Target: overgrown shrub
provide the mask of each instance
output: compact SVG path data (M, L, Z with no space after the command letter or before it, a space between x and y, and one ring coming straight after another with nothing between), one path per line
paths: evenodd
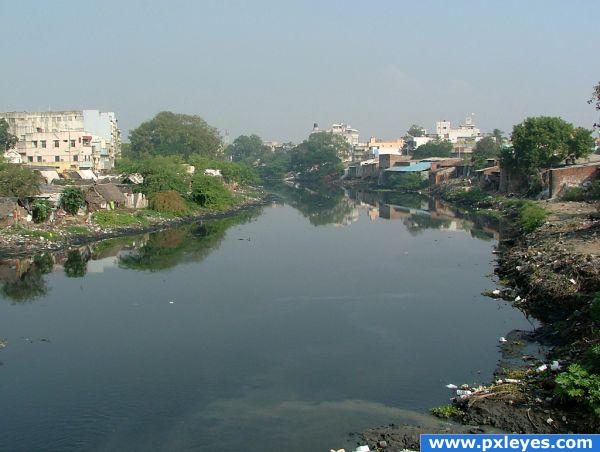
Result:
M592 319L596 322L600 322L600 293L597 293L592 300L590 307L590 315Z
M234 199L231 193L223 184L220 179L211 176L207 176L200 174L196 174L192 180L192 190L191 197L193 201L203 207L219 209L232 205L234 201Z
M531 232L543 225L548 215L547 211L536 204L531 202L526 202L519 210L519 217L518 222L524 232Z
M167 213L180 216L185 215L188 210L185 201L177 191L171 190L158 192L152 195L149 200L149 205L150 209L163 213Z
M431 414L437 417L446 419L454 417L460 417L465 414L461 409L453 405L442 405L444 406L435 407L430 410Z
M566 202L583 201L585 198L585 189L578 187L573 187L565 190L561 197L561 200Z
M35 223L42 223L48 219L52 211L52 207L48 200L37 199L32 202L31 206L32 212L32 218Z
M59 204L66 212L72 215L76 215L84 200L84 196L80 189L74 187L70 187L65 189L62 193L60 197Z
M563 372L556 377L557 388L556 389L558 395L566 399L569 399L586 405L595 413L597 417L600 417L600 375L588 372L580 364L573 364L568 367L568 372Z
M400 173L396 174L390 174L388 177L387 183L386 185L391 188L398 190L417 190L425 187L428 183L428 181L422 178L421 174L417 173Z

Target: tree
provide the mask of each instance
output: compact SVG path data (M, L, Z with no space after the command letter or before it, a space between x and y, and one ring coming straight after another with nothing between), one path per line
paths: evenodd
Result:
M473 153L472 160L475 167L477 169L483 168L487 159L498 157L500 155L502 139L495 136L485 137L476 143ZM493 132L500 132L497 128Z
M0 196L26 197L38 194L41 181L41 176L37 173L21 165L8 163L0 161Z
M541 169L551 167L569 159L581 158L591 154L593 143L591 131L581 128L576 129L569 123L560 118L540 116L528 118L521 123L514 126L511 137L514 151L502 153L502 166L525 175L538 174Z
M415 149L413 155L413 159L422 159L430 157L450 157L453 148L451 142L443 140L445 141L430 141L420 146Z
M408 129L407 134L413 137L421 137L425 135L425 129L421 126L414 124Z
M600 81L598 84L594 86L592 96L589 100L588 103L594 105L596 109L600 111ZM600 128L600 122L594 124L594 127L599 128Z
M301 172L304 178L313 179L319 179L325 176L341 172L342 166L340 155L345 155L349 153L351 149L351 145L341 136L328 132L318 132L312 134L292 151L290 166L293 171Z
M264 159L271 151L269 147L265 145L260 137L254 134L249 136L243 135L237 137L234 141L226 150L226 154L231 157L234 162L243 162L252 165Z
M138 173L142 175L145 181L137 189L148 196L161 191L174 190L178 192L182 195L186 195L189 190L189 180L190 176L186 170L183 161L177 156L157 156L137 160L121 159L117 164L117 170L126 173Z
M201 206L214 209L217 209L229 206L233 203L234 199L231 193L223 184L220 178L201 174L196 174L192 179L192 185L191 196L192 200Z
M222 142L221 137L217 129L208 125L201 117L183 114L177 114L165 111L159 113L152 119L143 123L137 128L130 132L130 153L132 157L149 156L158 156L177 155L185 157L194 154L210 157L216 157L222 155Z
M69 187L62 191L59 201L59 205L68 213L72 215L76 214L84 201L84 197L80 189L73 187Z
M0 121L0 150L4 152L10 149L14 148L18 140L18 138L14 135L9 132L9 125L3 117Z

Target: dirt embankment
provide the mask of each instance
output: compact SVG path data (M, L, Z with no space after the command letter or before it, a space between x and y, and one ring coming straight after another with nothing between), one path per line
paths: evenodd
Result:
M0 229L0 258L11 258L27 256L48 252L55 252L107 239L158 231L183 224L226 217L243 210L268 204L275 199L270 195L262 195L261 197L247 200L224 211L214 212L204 212L200 214L184 217L171 218L145 217L146 223L117 227L102 227L76 220L59 224L28 225L27 228L10 228ZM79 229L73 231L74 227Z
M600 428L598 420L589 407L557 395L556 376L567 369L570 364L584 362L591 346L600 344L600 335L591 315L591 300L600 290L600 217L597 204L571 202L567 203L544 201L538 203L550 213L544 225L533 232L500 243L496 272L503 287L496 292L498 296L510 301L527 315L538 320L541 325L534 333L515 331L507 334L501 347L502 356L495 374L494 382L477 388L465 387L466 392L452 400L453 409L450 419L473 428L490 427L501 431L523 433L581 433L598 432ZM409 426L395 426L372 429L362 434L362 438L377 451L378 441L384 439L387 450L418 449L418 433L431 433L431 431ZM452 425L449 430L454 431L458 428Z

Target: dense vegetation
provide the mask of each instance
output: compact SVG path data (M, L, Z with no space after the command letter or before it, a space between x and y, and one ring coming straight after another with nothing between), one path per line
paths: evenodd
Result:
M512 172L526 176L539 175L539 171L559 164L567 160L572 161L578 158L585 157L593 151L594 141L591 135L591 131L580 127L576 127L560 118L540 116L527 119L521 123L514 126L511 137L513 148L503 149L501 156L502 166Z
M159 113L152 119L143 123L130 133L130 147L129 152L131 157L139 157L176 155L182 157L187 157L195 154L213 158L222 155L223 149L221 137L217 129L207 124L205 120L198 116L172 113L173 112L164 111Z
M9 125L3 117L0 121L0 152L4 152L10 149L14 148L18 140L18 138L14 135L9 132Z
M430 141L416 148L413 153L413 159L423 159L431 157L450 157L453 148L451 142L444 140L440 141Z
M0 159L0 196L19 197L23 197L32 196L38 194L41 181L41 176L28 168L17 164L6 163Z

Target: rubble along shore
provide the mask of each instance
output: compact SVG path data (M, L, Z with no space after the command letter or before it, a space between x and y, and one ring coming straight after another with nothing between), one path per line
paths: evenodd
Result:
M407 449L418 449L418 433L460 433L469 428L475 433L491 428L500 431L522 433L587 433L600 431L600 423L592 409L583 402L557 395L556 377L571 364L584 362L591 346L600 344L600 336L591 315L591 300L600 290L600 216L597 203L538 201L534 203L546 210L548 216L540 227L528 233L516 228L516 234L500 242L497 253L497 264L495 271L503 288L493 291L541 324L534 332L513 331L507 334L500 345L502 355L494 375L494 381L478 387L463 386L461 394L452 399L447 411L448 425L435 430L406 425L394 425L374 428L361 433L360 438L374 450L397 451ZM494 211L507 222L517 221L514 204L504 198L489 197L461 207L480 209L484 215ZM530 353L531 348L541 349L540 353Z
M188 216L166 218L158 216L145 217L149 223L117 227L101 227L96 225L68 224L57 226L44 225L36 229L20 231L15 231L9 228L0 229L0 258L13 258L24 257L49 252L63 251L67 249L109 239L159 231L184 224L227 217L248 209L266 205L274 201L275 197L269 194L263 193L255 198L250 198L225 210L210 212L203 212ZM76 233L70 233L68 229L73 226L83 228Z

